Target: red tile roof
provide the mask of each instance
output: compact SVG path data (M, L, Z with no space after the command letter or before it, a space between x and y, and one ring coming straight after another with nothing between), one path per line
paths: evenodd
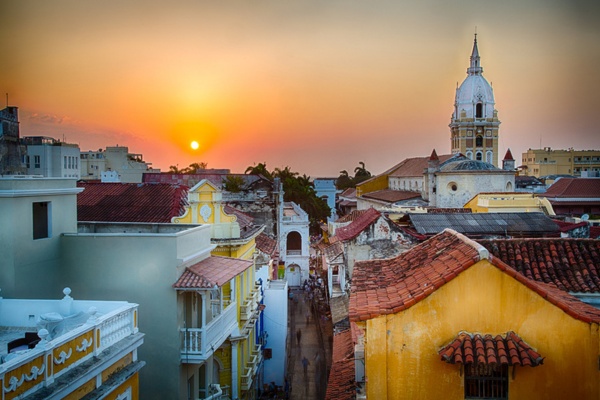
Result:
M350 300L349 316L351 321L367 320L381 315L397 313L408 308L422 300L483 258L488 258L491 264L529 288L573 317L588 323L592 322L600 323L600 310L582 302L555 286L532 280L521 274L497 257L490 255L485 247L450 229L448 229L420 244L392 259L360 261L355 263Z
M254 218L251 216L236 208L226 204L224 204L223 208L225 213L227 214L236 216L239 225L241 230L248 230L254 227Z
M543 364L543 358L514 332L508 332L504 336L487 334L485 335L461 332L452 342L439 351L442 360L452 364L458 363L467 364L480 364L532 366L533 367Z
M277 240L273 239L264 233L262 233L257 236L255 240L256 248L262 252L271 256L274 256L277 252Z
M538 281L553 284L563 291L572 292L600 293L600 241L591 239L553 238L546 239L513 239L477 240L480 244L487 248L492 254L528 278Z
M350 198L356 198L356 188L346 188L340 195L339 193L339 197Z
M590 238L599 239L600 239L600 226L590 226L590 235L589 233Z
M370 208L367 210L350 224L344 227L340 228L336 230L336 235L338 239L343 241L350 240L354 238L363 231L380 217L382 213L372 208Z
M170 223L172 218L183 214L187 201L188 188L186 186L162 184L132 183L95 183L79 182L77 186L85 189L77 197L78 221L126 222Z
M334 222L339 223L351 222L353 221L366 212L368 210L353 210L352 212L339 218L339 219Z
M581 227L587 226L587 222L583 221L579 223L574 223L557 220L553 220L554 223L558 225L560 232L564 232L562 233L568 232Z
M394 203L399 201L417 198L421 197L420 193L410 191L406 191L386 189L376 191L367 193L362 195L363 198L367 198L371 199L378 200L390 203Z
M185 269L185 270L178 280L173 284L173 288L180 289L190 289L211 288L216 285L220 287L253 265L252 261L243 260L234 258L215 256L211 256L207 258Z
M553 183L544 194L540 194L540 197L553 198L600 198L600 178L561 178Z
M335 335L333 339L333 348L332 361L325 399L328 400L350 400L356 398L355 372L354 357L354 344L352 340L352 335L349 328Z

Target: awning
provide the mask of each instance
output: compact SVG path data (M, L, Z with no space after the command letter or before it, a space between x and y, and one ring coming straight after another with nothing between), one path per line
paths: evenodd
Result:
M515 333L511 331L504 335L476 334L461 332L453 341L438 352L441 356L441 360L452 364L459 363L468 364L475 363L505 365L513 366L516 365L534 367L543 364L543 357L534 350Z

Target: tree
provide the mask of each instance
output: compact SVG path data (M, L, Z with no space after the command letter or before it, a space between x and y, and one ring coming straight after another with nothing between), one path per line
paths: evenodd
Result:
M365 168L365 163L361 161L360 160L359 165L359 166L354 169L355 174L354 179L354 185L358 184L370 178L371 177L371 173Z
M178 174L182 173L181 170L178 169L178 166L171 165L169 168L169 169L168 173L173 174Z
M336 188L340 190L344 190L355 186L353 182L353 178L349 176L348 172L345 170L341 170L339 176L336 181Z
M227 175L223 180L223 189L226 191L233 193L237 193L241 192L244 188L245 182L243 178L239 176L233 175Z
M189 171L185 173L194 174L195 174L202 170L203 170L207 169L208 165L209 164L205 162L202 162L198 163L191 163L187 169Z
M266 163L259 163L259 164L252 166L247 167L246 171L245 169L245 174L260 175L271 181L273 180L273 177L271 173L267 170Z

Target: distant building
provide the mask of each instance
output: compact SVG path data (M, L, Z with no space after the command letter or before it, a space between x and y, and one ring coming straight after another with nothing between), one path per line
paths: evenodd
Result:
M456 90L454 108L449 127L451 131L451 154L462 154L471 160L483 161L498 167L498 146L500 121L498 119L492 87L483 76L483 70L481 66L477 43L477 36L475 36L469 67L467 70L467 77Z
M41 175L45 177L80 178L80 169L79 165L80 159L80 150L78 145L64 142L50 137L40 136L28 136L21 139L21 143L25 145L27 154L24 157L25 164L27 169L27 174L34 175Z
M326 201L331 210L331 218L335 219L336 215L336 196L337 190L335 184L337 178L316 178L313 182L316 195Z
M542 197L535 196L533 193L479 193L466 203L464 207L469 209L474 213L489 212L493 213L504 212L543 212L547 215L555 215L552 206L548 200Z
M539 194L545 198L551 203L556 214L565 216L580 217L585 214L590 215L600 215L600 178L561 178L553 183L544 194Z
M522 154L522 164L519 168L521 169L523 175L534 176L538 178L555 175L570 175L578 177L596 177L600 176L600 150L575 150L571 148L567 150L554 150L549 147L541 149L530 149L526 152Z
M18 107L7 107L0 111L0 175L22 175L27 174L27 170L23 161L23 158L26 153L25 147L21 145L19 137Z
M142 154L129 153L128 147L122 146L116 146L112 147L108 147L104 150L81 152L80 158L81 180L102 180L102 172L111 171L117 171L120 182L133 183L141 183L144 172L160 172L160 170L152 168L150 163L144 161ZM112 175L106 175L112 182L116 181Z

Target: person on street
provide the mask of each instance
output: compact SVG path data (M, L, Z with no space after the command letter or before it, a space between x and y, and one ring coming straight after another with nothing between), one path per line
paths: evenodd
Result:
M296 335L297 339L297 343L298 347L300 345L301 337L302 334L300 329L297 329Z
M301 361L303 366L303 370L305 375L307 374L307 369L309 364L310 366L310 363L306 357L304 355Z

